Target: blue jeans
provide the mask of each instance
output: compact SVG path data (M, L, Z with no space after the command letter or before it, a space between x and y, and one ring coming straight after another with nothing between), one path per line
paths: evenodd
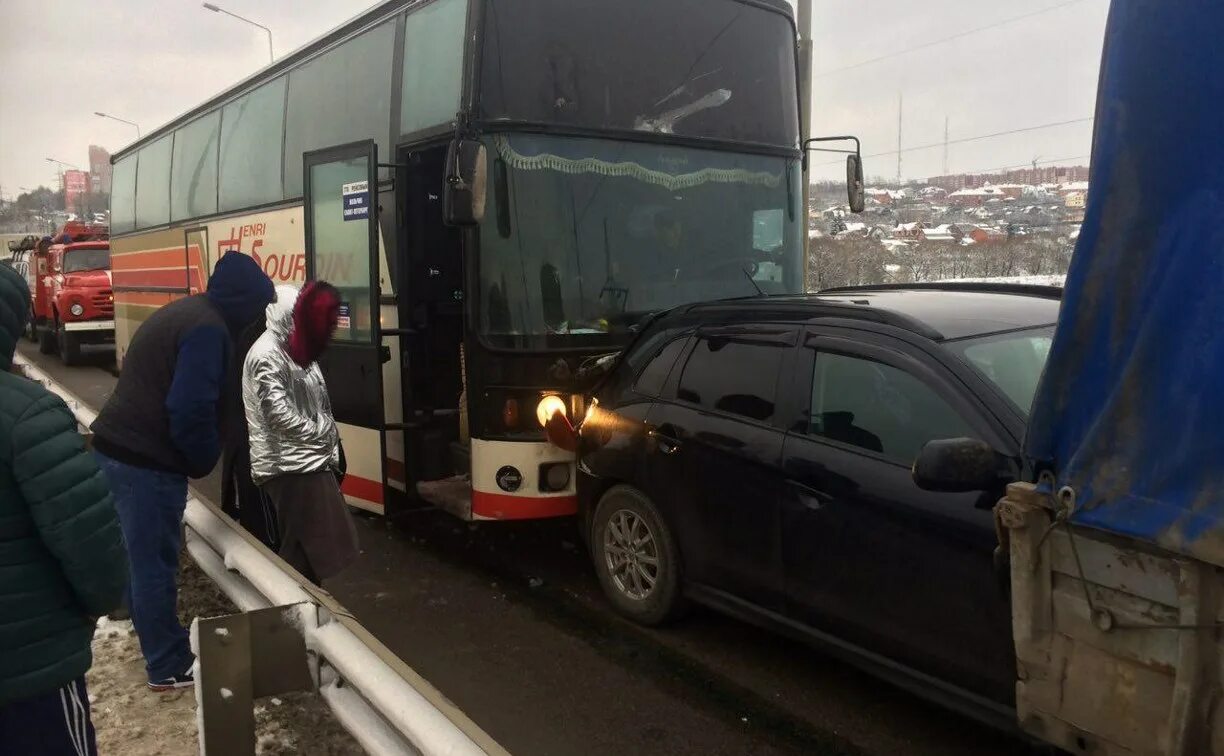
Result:
M137 467L119 462L95 451L98 463L108 479L127 549L131 573L128 600L129 609L145 661L149 681L154 682L182 674L190 669L194 659L190 649L187 630L180 624L177 615L177 575L182 539L182 524L187 494L187 478L183 475Z

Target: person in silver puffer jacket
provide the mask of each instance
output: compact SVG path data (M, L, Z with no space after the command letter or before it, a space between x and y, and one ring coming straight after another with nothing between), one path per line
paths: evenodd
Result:
M249 434L252 481L273 501L280 537L279 555L316 585L350 565L358 553L356 533L339 484L341 449L324 379L316 360L326 347L338 321L339 295L335 288L324 282L311 282L300 292L293 286L277 286L277 300L267 307L267 328L250 349L243 365L242 394Z

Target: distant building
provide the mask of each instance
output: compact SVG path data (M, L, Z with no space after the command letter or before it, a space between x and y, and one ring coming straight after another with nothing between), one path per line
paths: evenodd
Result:
M988 187L972 189L962 189L951 193L947 197L948 203L960 207L979 207L990 200L1002 200L1006 195L1002 190L992 186Z
M79 170L68 170L63 172L61 180L61 188L64 194L65 210L69 213L75 213L79 210L83 196L89 191L89 173Z
M1000 242L1007 238L1007 233L995 227L985 226L976 226L968 231L967 236L976 244L986 244Z
M112 179L112 167L110 161L111 155L105 148L95 145L90 145L88 150L89 158L89 183L91 193L109 193Z
M943 242L960 243L964 235L960 227L954 224L941 224L941 225L925 228L921 231L923 240L929 242Z
M1025 191L1030 185L1015 183L1004 183L1002 184L995 184L994 187L1002 191L1006 197L1013 199L1018 199L1024 196Z

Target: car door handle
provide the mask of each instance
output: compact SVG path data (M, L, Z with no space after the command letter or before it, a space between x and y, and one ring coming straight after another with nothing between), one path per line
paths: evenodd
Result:
M652 429L648 432L648 436L654 440L659 451L668 455L673 454L679 450L682 444L679 440L660 429Z
M788 480L787 483L796 494L801 503L808 509L816 510L820 510L833 501L833 497L826 493L818 490L796 480Z

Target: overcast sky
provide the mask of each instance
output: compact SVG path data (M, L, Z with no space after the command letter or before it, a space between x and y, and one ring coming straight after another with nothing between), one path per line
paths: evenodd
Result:
M817 134L852 133L863 138L865 155L896 150L898 94L904 97L903 148L942 142L947 116L951 140L1091 116L1108 0L814 0L814 130ZM203 8L193 0L1 0L0 29L6 30L0 49L0 193L12 198L24 187L56 184L56 169L47 156L87 168L87 146L94 142L114 151L135 138L134 128L92 115L100 110L137 122L148 132L267 63L266 37L259 30ZM1079 123L950 146L949 167L952 172L988 170L1038 160L1085 164L1091 141L1091 123ZM290 52L371 5L366 0L222 0L216 4L272 27L277 56ZM901 174L909 179L942 173L943 146L904 153ZM892 177L896 172L896 155L867 158L867 174ZM939 40L1032 13L1036 15L943 42ZM817 172L835 178L840 168L826 165ZM927 47L896 55L900 51L934 42Z

